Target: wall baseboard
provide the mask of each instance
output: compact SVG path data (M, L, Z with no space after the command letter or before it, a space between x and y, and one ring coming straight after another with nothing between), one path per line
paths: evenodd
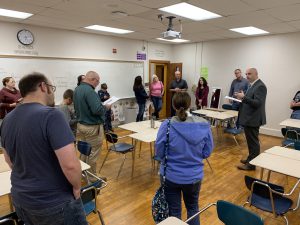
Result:
M279 137L282 137L281 131L280 130L264 127L263 127L260 129L260 133L267 135Z

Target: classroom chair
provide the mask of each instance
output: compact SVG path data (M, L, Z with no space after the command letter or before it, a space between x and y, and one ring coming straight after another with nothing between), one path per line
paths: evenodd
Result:
M0 217L0 224L3 225L24 225L24 222L20 220L19 219L16 213L17 212L14 212L10 213L4 216Z
M100 188L101 189L107 186L107 183L103 180L98 177L97 176L98 180L97 181L82 188L81 189L81 197L83 204L86 217L92 213L96 214L97 212L100 221L102 225L105 225L105 223L102 215L100 211L97 207L97 197L100 192Z
M294 148L295 142L299 140L299 138L300 134L297 131L297 130L290 128L282 128L281 130L283 137L284 135L284 140L282 142L282 146L285 147L290 147Z
M123 154L123 160L120 166L117 177L117 180L120 174L126 159L126 154L131 152L132 154L132 175L133 175L135 156L134 149L134 145L123 142L119 142L118 144L118 140L124 138L128 136L118 137L118 135L117 134L110 132L105 134L106 140L108 142L112 144L110 147L108 147L107 153L101 166L99 170L99 174L107 159L109 154L111 151L115 152L119 154Z
M77 148L80 153L80 157L81 159L83 154L85 156L83 161L88 164L90 153L91 155L91 149L92 149L91 145L87 142L83 141L78 141L77 144ZM90 182L89 180L89 176L94 176L91 173L85 170L83 171L82 172L82 173L85 178L88 184Z
M218 200L216 203L212 203L202 209L196 214L191 217L185 221L187 223L193 219L200 214L207 210L212 206L216 206L217 212L218 217L220 221L227 225L263 225L264 223L261 217L260 217L254 213L242 207L226 201L222 200Z
M284 187L271 183L260 180L246 175L245 178L245 182L246 186L250 192L250 194L247 200L244 205L249 204L259 209L273 214L275 217L280 216L284 218L286 225L289 225L288 220L285 214L289 211L294 211L298 209L299 205L300 195L300 191L298 198L296 207L292 209L293 202L292 199L288 198L294 191L300 182L300 179L294 186L290 193L284 193Z
M224 133L226 133L230 134L233 138L237 146L239 146L239 144L236 138L236 136L242 134L244 138L243 132L244 134L244 129L240 128L232 127L234 128L228 127L230 128L225 128L224 131Z

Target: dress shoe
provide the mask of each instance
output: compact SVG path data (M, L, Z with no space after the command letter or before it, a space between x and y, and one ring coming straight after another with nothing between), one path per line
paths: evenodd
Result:
M256 167L247 163L243 165L238 165L237 168L241 170L245 170L249 171L257 169L256 168Z
M247 160L243 159L242 159L239 161L243 164L247 164Z

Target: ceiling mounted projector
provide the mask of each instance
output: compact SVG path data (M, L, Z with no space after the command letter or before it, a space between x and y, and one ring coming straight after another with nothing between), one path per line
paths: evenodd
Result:
M176 39L180 39L181 37L181 32L174 31L173 29L173 25L172 20L177 17L171 16L167 16L169 17L165 17L169 19L169 23L168 26L167 31L166 31L162 33L161 34L162 38L164 39L171 40Z

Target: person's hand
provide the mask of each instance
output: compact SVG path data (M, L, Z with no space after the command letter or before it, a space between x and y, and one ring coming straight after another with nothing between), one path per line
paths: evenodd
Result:
M229 103L232 104L233 102L234 101L229 99Z
M17 106L15 105L18 103L11 103L13 104L9 104L9 107L13 108Z
M104 96L104 99L108 99L109 97L108 96Z
M240 100L244 98L245 95L243 91L239 92L235 92L234 94L236 97L236 98Z
M112 104L111 106L111 104L109 104L105 105L105 106L107 110L111 109Z
M73 188L73 193L74 197L76 200L80 198L81 189L80 188L78 189Z
M175 88L175 92L180 92L181 89L177 88Z

